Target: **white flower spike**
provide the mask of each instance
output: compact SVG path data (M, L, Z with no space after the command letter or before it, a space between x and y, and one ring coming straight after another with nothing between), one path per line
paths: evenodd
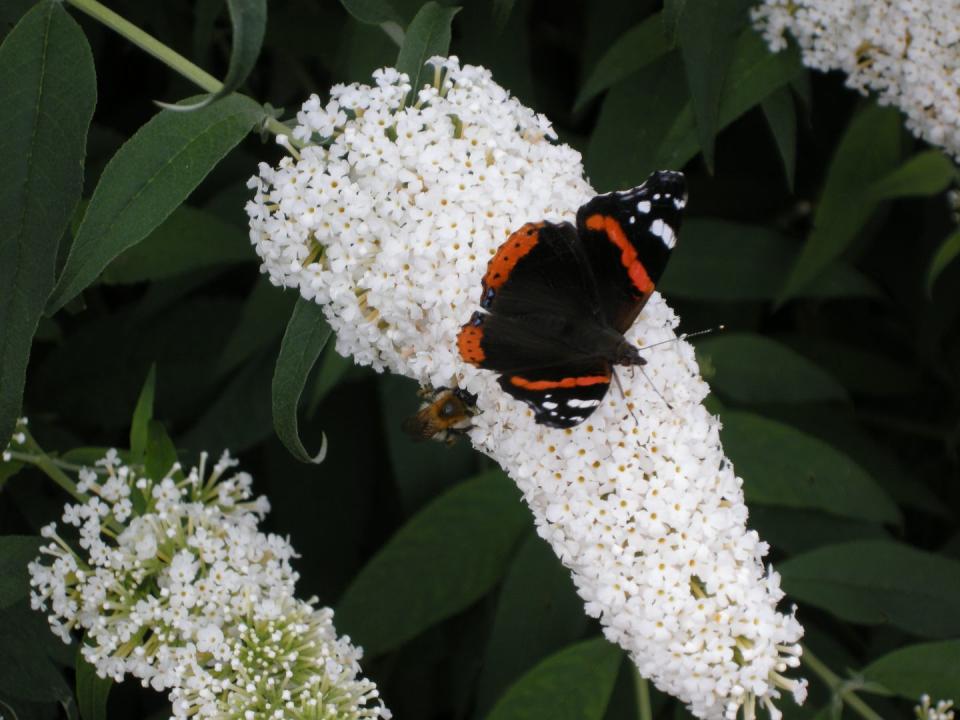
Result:
M876 92L880 104L897 106L906 115L906 125L911 132L960 159L960 97L956 90L960 82L960 14L956 0L873 0L869 2L854 0L765 0L753 10L754 25L762 32L773 52L786 48L786 33L792 35L801 47L804 65L824 72L839 70L847 75L846 85L865 94L871 90Z
M930 696L925 694L920 697L920 704L914 707L915 717L919 720L954 720L955 714L952 700L941 700L933 704Z
M430 386L457 386L477 395L478 413L468 434L474 446L496 460L520 487L541 535L570 570L588 615L599 618L608 639L628 651L642 674L704 718L754 718L759 705L778 718L773 702L784 689L802 703L807 683L784 676L799 664L801 627L792 614L778 613L779 575L762 562L768 548L747 526L742 484L719 445L719 422L701 405L709 389L700 377L691 345L675 336L676 316L655 293L625 338L641 347L676 338L645 353L647 374L622 372L623 394L614 387L587 421L567 431L537 425L529 408L501 391L494 374L465 363L457 353L456 335L480 303L480 280L502 241L527 221L567 221L594 193L584 178L579 154L557 140L549 122L510 96L483 67L461 66L456 58L434 58L435 82L419 90L415 106L403 107L409 80L390 68L375 72L375 85L334 86L326 106L315 95L302 106L294 132L300 159L284 158L276 169L263 164L250 185L257 193L248 206L251 240L271 280L320 303L337 335L337 350L379 370L391 370Z
M296 555L286 539L258 532L257 525L269 508L265 498L253 498L248 473L226 473L238 463L225 454L207 476L205 457L183 477L177 464L157 483L124 464L114 450L97 463L99 471L81 470L78 491L91 494L89 501L65 506L62 522L79 528L81 554L76 554L50 524L42 534L53 541L41 549L44 557L29 564L34 609L49 611L49 626L67 643L74 628L84 632L83 655L100 676L120 681L129 673L157 691L169 691L174 718L310 718L316 720L361 720L390 717L374 684L360 676L361 650L335 634L331 610L294 598L295 574L289 560Z

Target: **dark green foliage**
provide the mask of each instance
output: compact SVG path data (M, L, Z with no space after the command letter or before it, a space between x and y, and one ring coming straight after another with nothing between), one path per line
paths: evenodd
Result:
M109 447L126 448L155 478L204 450L233 449L273 506L266 529L290 537L299 552L300 593L337 608L337 629L366 647L364 667L399 720L637 719L633 667L586 616L567 571L538 536L514 485L467 444L414 443L399 426L419 405L413 382L355 367L338 355L319 307L259 276L243 210L257 162L277 163L282 153L258 132L267 115L290 119L306 97L340 82L366 81L377 66L398 65L417 85L433 77L422 61L449 48L462 62L490 66L497 81L553 122L562 140L578 148L598 192L635 185L655 168L684 169L691 185L688 218L660 288L689 332L726 324L727 331L697 340L700 368L714 390L708 406L722 416L724 446L744 484L753 526L771 546L770 558L807 631L805 642L840 678L869 682L862 694L882 717L907 717L920 693L958 698L960 449L960 237L944 193L957 178L950 158L908 135L900 115L844 88L842 77L805 71L795 47L773 56L749 26L745 1L556 3L545 0L247 0L109 0L106 4L225 82L224 97L213 99L66 3L0 0L0 161L6 188L0 195L0 435L8 435L22 404L39 442L71 463L91 463ZM152 691L99 680L28 606L25 564L37 554L40 527L57 518L67 496L16 460L0 465L0 712L23 718L168 717ZM829 689L813 678L807 708L782 707L788 720L838 717ZM672 699L653 691L654 718L689 717ZM158 112L151 101L190 98L200 109ZM320 466L301 462L325 448Z
M107 701L113 681L98 677L93 667L83 659L78 646L78 651L75 665L76 671L76 693L78 709L82 720L107 720Z
M0 437L10 436L20 405L31 342L53 282L58 245L80 196L87 131L96 101L96 90L93 59L83 32L58 2L42 2L28 12L0 46L0 146L0 175L4 181L4 190L0 195Z
M279 438L295 457L304 462L320 462L326 454L326 440L315 457L305 449L300 439L297 415L299 402L309 374L331 336L331 330L324 319L321 307L316 303L300 298L295 306L283 338L272 383L273 410L274 426Z

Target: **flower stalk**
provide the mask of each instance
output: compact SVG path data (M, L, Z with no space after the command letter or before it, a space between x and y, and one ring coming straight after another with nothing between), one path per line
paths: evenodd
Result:
M159 61L208 93L215 94L223 89L223 83L189 60L109 8L96 0L65 0L69 4L117 33ZM268 115L264 121L263 127L277 137L290 135L291 129L275 118Z
M874 711L856 694L852 688L846 687L843 680L810 651L808 647L804 645L803 650L802 661L812 672L820 678L833 694L837 695L847 706L865 720L884 720L881 716Z

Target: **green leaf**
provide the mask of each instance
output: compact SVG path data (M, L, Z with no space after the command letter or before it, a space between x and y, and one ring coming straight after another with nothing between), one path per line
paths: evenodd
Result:
M960 231L955 231L944 240L934 255L930 263L926 279L926 289L928 296L932 297L934 287L940 275L953 261L960 253Z
M658 288L668 297L681 297L700 300L730 302L768 300L774 298L785 280L798 253L798 245L787 238L767 228L707 218L692 218L685 221L681 236ZM874 296L878 293L863 276L846 264L838 263L817 283L811 284L801 291L802 296L826 298Z
M226 0L232 28L232 49L227 74L223 81L221 89L196 102L182 102L175 105L157 102L160 107L173 111L192 112L207 106L220 99L228 96L240 87L246 80L255 65L262 46L266 28L267 13L266 0ZM197 12L200 22L196 28L193 39L195 47L198 39L204 32L204 25L211 28L216 16L214 10L219 10L219 2L214 9L208 3L199 5Z
M349 14L362 23L377 25L387 22L402 22L401 16L388 0L340 0L341 4L347 10Z
M482 715L511 683L532 668L537 662L582 637L588 626L588 620L583 610L583 601L577 594L568 571L554 554L549 545L531 531L515 557L504 579L498 598L496 611L477 685L478 716Z
M320 305L300 297L297 301L283 337L272 382L273 414L274 427L280 439L294 457L302 462L321 463L326 455L326 440L325 436L318 454L312 456L304 447L300 439L297 414L300 399L309 375L332 332L323 315Z
M895 109L868 105L852 121L834 154L814 218L814 227L791 271L779 295L780 302L795 296L827 266L844 252L875 209L877 201L869 189L879 180L895 169L901 157L900 138L900 115Z
M686 10L687 0L664 0L663 18L662 31L667 41L672 45L676 44L679 32L680 25Z
M106 720L106 712L108 696L112 687L112 680L101 678L96 674L96 670L83 657L81 650L82 643L77 651L75 663L76 673L75 685L77 702L82 720Z
M156 377L156 363L151 366L136 404L131 423L130 434L130 445L131 457L136 464L142 462L146 452L148 437L148 430L149 424L153 417Z
M879 397L907 395L918 392L920 387L917 372L902 362L904 358L894 359L889 354L862 348L844 341L831 340L798 333L791 336L781 336L781 340L791 345L794 349L825 369L852 393Z
M214 41L214 31L217 20L223 5L223 0L197 0L193 9L193 15L194 21L191 36L191 45L194 62L201 65L208 61Z
M299 295L295 292L274 286L265 276L260 276L243 306L240 318L224 346L217 365L220 373L224 374L240 366L259 351L269 346L282 336L285 322L289 319Z
M150 420L147 427L147 440L144 463L147 476L155 481L159 481L166 476L172 466L178 459L176 447L167 432L163 424L156 420Z
M796 109L792 92L789 87L782 87L767 97L761 104L763 112L772 133L783 164L788 190L793 193L796 165L797 127Z
M212 97L211 101L227 97L244 83L255 65L261 49L265 32L267 19L267 0L226 0L232 27L232 49L227 74L223 81L223 88Z
M587 151L587 168L596 188L601 189L628 187L642 181L652 170L683 167L698 152L699 144L696 123L685 85L684 69L678 53L671 53L612 88L605 100ZM747 29L737 39L721 97L717 128L722 129L803 71L798 56L793 49L778 53L770 53L761 37L751 29Z
M727 73L721 97L717 129L723 129L778 89L789 83L801 73L803 69L798 53L791 47L779 53L771 53L762 38L749 26L738 37L734 47L734 54ZM662 167L682 167L700 150L692 107L688 104L665 141L666 145L660 155Z
M763 539L772 545L790 554L805 552L821 546L856 540L871 539L885 539L889 536L882 526L872 522L861 521L811 510L754 504L749 509L749 527L758 531Z
M580 109L591 99L672 50L674 45L665 36L662 14L658 12L628 30L614 41L593 68L579 93L574 106L575 111Z
M511 686L487 716L485 720L601 720L606 710L623 655L619 648L599 637L573 645L547 658Z
M825 609L843 620L866 625L888 624L915 635L934 638L960 635L960 562L890 541L857 541L818 549L782 562L778 567L786 592L795 599Z
M934 701L960 698L960 640L918 644L899 649L883 656L866 667L863 671L864 680L881 684L887 689L906 699L916 702L922 694L929 694Z
M678 52L670 52L611 88L603 103L596 127L591 137L586 155L587 173L597 189L602 191L629 187L643 181L653 170L666 167L661 161L664 143L688 105L683 68ZM657 98L652 104L649 98Z
M424 4L408 26L396 63L397 70L408 75L411 83L411 90L409 102L415 102L420 89L431 81L424 65L429 58L439 55L444 56L448 54L451 37L451 25L453 18L459 11L460 7L444 7L431 0Z
M48 305L49 313L59 309L92 282L113 259L142 240L177 208L212 169L254 126L264 115L263 109L249 98L234 95L190 113L163 110L143 126L124 144L107 165L95 190Z
M30 588L27 567L28 563L39 557L39 548L45 543L41 538L33 536L9 535L2 535L0 539L0 609L8 607L28 597Z
M60 671L51 659L51 649L55 643L63 646L62 641L51 633L43 615L30 609L28 601L22 601L0 611L0 657L0 697L5 696L32 702L61 702L71 698L71 692Z
M403 526L358 574L341 599L337 611L337 627L363 646L367 657L374 657L399 646L438 622L465 609L489 591L503 575L520 535L531 521L514 484L499 471L492 471L465 482L442 495L428 505Z
M0 173L5 187L0 194L0 438L9 439L19 414L32 340L53 284L58 246L81 194L86 138L96 99L96 80L92 55L82 30L58 2L42 2L26 13L0 46L0 145Z
M846 456L824 442L784 424L750 413L733 411L724 413L721 437L727 453L734 462L738 475L744 478L744 489L748 503L753 503L819 510L836 515L878 522L898 524L901 520L898 508L866 472Z
M802 403L846 399L846 393L841 385L824 370L786 346L764 336L748 333L723 333L716 336L701 340L696 347L697 356L707 359L715 372L710 378L711 388L729 400L746 404L771 403Z
M205 406L200 416L188 431L180 435L182 448L195 452L229 449L235 453L244 451L270 437L273 433L270 387L275 366L273 352L265 351L258 354L241 367L214 399Z
M243 262L252 262L255 258L245 233L237 227L221 220L207 211L183 205L179 207L141 242L126 250L112 261L103 272L101 281L106 284L129 284L150 280L155 281L184 274L203 268Z
M945 190L956 176L956 171L951 161L939 151L929 150L912 156L898 168L880 179L869 188L868 195L876 202L891 198L934 195Z
M354 367L350 358L340 355L333 345L328 345L324 350L316 376L308 396L307 407L307 415L312 417L322 402L333 388L339 383L350 369Z
M726 78L734 52L738 32L745 23L745 6L742 0L701 0L696 5L695 11L678 13L676 26L677 38L684 65L697 132L697 137L708 171L713 173L714 143L719 127L720 102Z

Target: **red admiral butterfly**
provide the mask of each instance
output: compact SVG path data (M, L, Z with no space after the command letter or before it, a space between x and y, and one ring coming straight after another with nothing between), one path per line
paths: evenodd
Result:
M414 415L405 419L400 427L415 440L437 439L453 445L457 436L465 433L470 428L470 418L476 414L476 396L461 388L440 388L436 389L422 389L418 392L424 400L418 412Z
M576 224L543 222L526 224L510 236L490 262L482 282L481 307L460 330L457 341L461 357L471 364L500 373L499 383L506 392L531 406L537 423L558 428L573 427L587 418L600 404L609 387L614 365L644 365L638 349L623 337L646 303L662 274L679 232L681 213L687 198L683 174L660 170L634 189L597 196L578 209Z

